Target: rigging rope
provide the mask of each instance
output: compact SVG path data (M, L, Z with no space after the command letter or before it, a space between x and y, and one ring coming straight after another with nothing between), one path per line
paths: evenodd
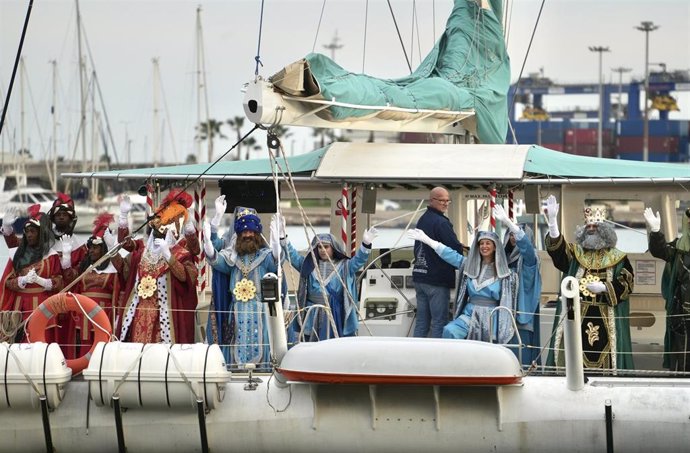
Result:
M509 117L508 115L509 122L514 144L517 144L517 139L514 130L512 126L512 118L514 109L517 92L520 85L520 81L525 68L526 63L536 32L537 26L539 22L544 6L546 0L542 0L538 15L534 26L532 32L526 53L525 54L519 74L517 83L516 83L512 98L509 105Z
M396 30L405 58L405 60L409 69L411 74L413 72L412 69L402 38L393 10L390 0L386 0L389 7L391 14Z
M363 47L362 58L362 73L366 72L365 71L365 62L366 52L367 36L368 16L368 12L369 0L366 0L365 5L365 10L364 33Z
M263 68L263 63L261 62L260 53L261 44L262 30L263 19L264 5L264 0L262 0L261 5L260 19L259 28L258 40L257 49L257 53L254 59L256 63L255 70L255 80L256 82L259 72L259 68L260 64Z
M196 177L187 183L182 189L179 195L165 202L158 209L164 208L173 202L178 202L177 198L194 185L217 164L253 133L253 132L261 126L255 124L251 130L243 136L231 147L221 155L202 172ZM84 278L84 276L117 253L124 242L124 240L115 246L106 253L98 260L89 266L85 271L80 274L69 284L64 287L60 292L67 292L74 286ZM131 238L146 226L152 219L154 215L149 215L145 221L132 232L129 235L126 239Z
M18 49L16 55L7 95L0 120L0 135L2 132L8 108L18 67L21 56L24 41L33 5L33 0L30 0L27 10Z
M319 33L325 9L326 0L323 0L322 6L315 36L312 48L312 53L316 52L315 51L315 48Z

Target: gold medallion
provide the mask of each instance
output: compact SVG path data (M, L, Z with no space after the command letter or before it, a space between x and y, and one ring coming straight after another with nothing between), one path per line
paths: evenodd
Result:
M137 287L137 293L139 297L144 299L149 298L154 294L157 288L157 282L154 278L149 275L145 275L140 281Z
M599 277L591 274L587 274L586 276L580 279L579 284L580 282L579 289L583 296L588 297L596 298L596 294L592 293L586 288L589 283L599 282L600 281Z
M253 281L243 278L237 282L233 290L233 294L236 299L242 302L247 302L250 300L255 298L257 290L253 282Z

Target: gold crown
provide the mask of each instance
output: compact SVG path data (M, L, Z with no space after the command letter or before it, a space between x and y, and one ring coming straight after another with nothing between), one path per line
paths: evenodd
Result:
M602 223L606 220L606 208L596 208L586 207L584 210L584 220L586 225Z

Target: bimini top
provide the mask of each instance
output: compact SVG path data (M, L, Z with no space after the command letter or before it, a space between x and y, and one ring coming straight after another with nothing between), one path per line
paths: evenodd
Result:
M341 183L345 181L354 183L427 184L481 184L488 183L522 185L529 184L646 183L650 184L690 182L690 165L684 164L658 163L576 156L533 145L502 145L359 143L338 142L309 153L278 160L278 165L284 173L289 169L297 181ZM64 173L62 177L110 179L134 179L142 181L149 179L191 180L200 177L206 180L259 179L263 180L271 178L271 162L267 159L254 159L246 161L222 161L209 169L210 164L203 164L79 173Z

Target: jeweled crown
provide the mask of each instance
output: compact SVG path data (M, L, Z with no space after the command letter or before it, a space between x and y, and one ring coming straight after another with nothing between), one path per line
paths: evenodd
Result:
M586 225L602 223L606 220L606 208L598 208L586 207L584 210L584 220Z

